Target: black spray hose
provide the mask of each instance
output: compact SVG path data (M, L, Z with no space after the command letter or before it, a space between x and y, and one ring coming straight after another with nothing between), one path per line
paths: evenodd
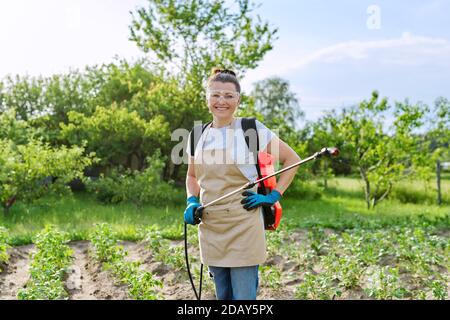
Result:
M192 276L190 269L188 254L187 233L187 224L185 221L184 226L184 237L185 255L185 259L188 273L191 285L193 289L195 296L197 300L201 300L202 283L203 269L203 264L201 264L200 273L200 278L199 291L198 295L197 292Z

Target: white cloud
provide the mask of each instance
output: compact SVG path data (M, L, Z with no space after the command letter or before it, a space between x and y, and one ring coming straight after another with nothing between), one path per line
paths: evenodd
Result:
M419 36L404 32L400 38L372 41L351 41L339 43L316 51L311 54L298 58L296 63L288 69L284 69L280 73L287 73L299 69L304 68L316 63L336 64L337 63L350 63L359 62L363 63L367 62L385 65L400 65L416 66L427 65L450 66L450 41L445 39Z

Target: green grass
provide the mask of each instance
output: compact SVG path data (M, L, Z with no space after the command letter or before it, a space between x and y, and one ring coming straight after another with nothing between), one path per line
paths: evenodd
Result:
M0 215L0 224L7 228L13 245L31 243L32 237L47 225L51 224L57 226L60 230L68 233L73 240L88 239L88 234L93 228L96 223L106 222L111 225L115 233L124 240L135 240L144 238L143 229L150 225L155 225L164 231L166 238L177 239L181 238L182 234L183 213L185 206L184 202L168 204L164 209L148 205L138 209L133 204L104 205L96 201L92 195L85 193L78 193L71 197L58 198L54 197L47 197L29 205L18 203L12 207L8 216ZM340 229L357 227L363 225L380 224L390 225L404 222L408 223L415 218L433 220L438 219L443 226L449 227L450 205L438 206L434 204L418 203L403 203L395 199L390 199L382 202L374 209L368 210L364 201L361 181L353 178L337 178L329 181L329 188L326 192L316 186L318 182L311 182L312 187L323 195L319 199L287 196L282 199L283 213L282 222L296 228L307 228L313 226L319 226ZM420 182L408 183L415 192L420 192ZM444 180L443 185L450 195L450 180Z
M139 233L142 226L151 225L156 225L163 228L173 225L178 222L182 222L182 213L184 209L184 202L177 206L169 205L164 208L156 208L152 206L146 206L138 208L131 204L104 205L96 201L92 195L85 193L78 193L71 197L47 197L32 204L17 203L12 207L8 216L0 215L0 224L6 227L10 232L13 245L31 243L31 237L49 224L57 226L61 230L68 233L73 240L88 239L88 234L96 223L106 222L110 224L123 240L135 240L142 237Z

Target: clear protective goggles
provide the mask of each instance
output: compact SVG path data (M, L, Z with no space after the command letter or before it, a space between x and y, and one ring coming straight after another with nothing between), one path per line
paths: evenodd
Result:
M206 93L207 98L213 101L218 101L221 97L226 101L232 101L236 100L240 96L239 92L235 91L219 90L208 90Z

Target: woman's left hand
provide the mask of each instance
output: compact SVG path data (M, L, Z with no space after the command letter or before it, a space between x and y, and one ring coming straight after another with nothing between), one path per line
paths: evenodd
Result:
M271 194L266 195L258 194L252 191L246 191L241 194L246 197L241 201L241 205L242 203L245 210L250 210L254 209L263 205L269 205L271 206L275 204L281 197L281 193L276 190L272 190Z

